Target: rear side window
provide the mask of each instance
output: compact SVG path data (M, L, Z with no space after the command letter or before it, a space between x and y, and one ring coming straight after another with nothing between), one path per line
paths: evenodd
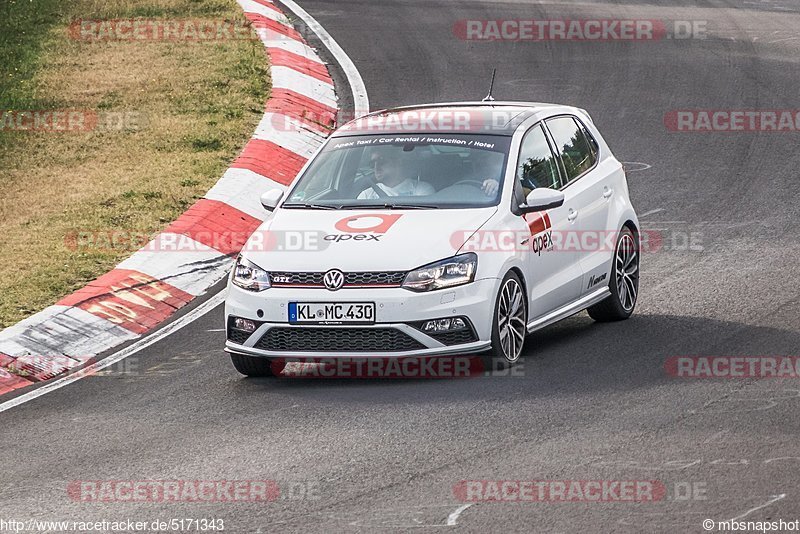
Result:
M588 138L582 125L571 117L559 117L545 121L555 143L558 156L561 161L566 174L567 181L564 185L576 179L594 166L597 160L597 149L595 139Z
M559 189L559 175L556 161L541 125L537 125L526 134L522 142L517 171L517 177L526 192L541 187Z

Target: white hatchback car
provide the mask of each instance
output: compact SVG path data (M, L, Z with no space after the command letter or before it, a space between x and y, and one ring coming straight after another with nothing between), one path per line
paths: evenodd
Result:
M495 366L508 366L520 358L527 334L585 309L599 322L629 318L637 302L639 275L639 222L630 201L625 173L585 110L561 105L507 102L431 104L380 111L351 122L334 132L286 190L267 191L260 201L272 213L245 246L230 277L226 308L227 349L237 370L249 376L269 376L281 370L277 362L290 358L360 358L480 354Z

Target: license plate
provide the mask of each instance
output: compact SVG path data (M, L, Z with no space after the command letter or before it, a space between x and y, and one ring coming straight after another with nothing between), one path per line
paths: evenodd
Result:
M289 307L289 322L293 324L375 324L375 303L337 303L315 302L306 303L290 302Z

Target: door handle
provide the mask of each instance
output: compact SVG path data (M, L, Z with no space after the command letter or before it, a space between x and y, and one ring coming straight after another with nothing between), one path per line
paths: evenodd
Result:
M577 218L579 212L573 209L570 209L568 213L568 218L567 216L568 221L572 222L573 221Z
M603 195L602 195L604 199L608 199L613 195L614 191L613 189L609 188L606 186L603 191Z

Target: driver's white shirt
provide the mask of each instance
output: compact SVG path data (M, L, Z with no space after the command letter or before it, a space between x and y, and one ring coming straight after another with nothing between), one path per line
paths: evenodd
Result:
M397 196L417 196L430 195L436 192L434 188L428 183L423 181L419 181L415 179L407 179L394 187L390 187L382 183L378 183L375 187L380 187L387 195L392 197ZM357 199L376 199L380 198L376 191L371 186L363 191L358 195Z

